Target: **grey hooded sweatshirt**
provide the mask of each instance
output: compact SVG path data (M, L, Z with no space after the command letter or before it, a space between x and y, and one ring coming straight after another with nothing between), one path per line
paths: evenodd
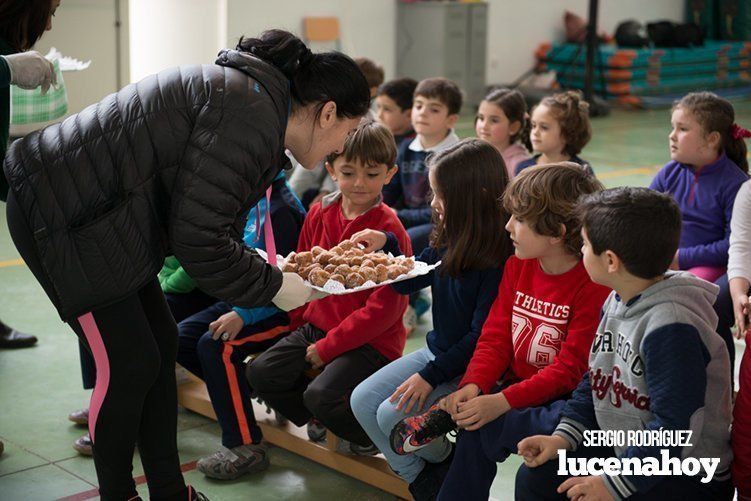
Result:
M661 458L661 449L668 449L671 457L721 458L713 479L720 480L729 478L729 468L732 457L730 446L731 400L729 374L729 358L725 343L716 333L717 318L713 307L719 288L686 272L668 272L663 279L626 303L613 291L603 306L603 316L590 352L589 370L567 403L554 434L564 437L576 449L583 441L585 430L691 430L690 446L669 447L628 445L614 448L619 457ZM647 491L664 477L625 475L605 475L606 485L616 500Z

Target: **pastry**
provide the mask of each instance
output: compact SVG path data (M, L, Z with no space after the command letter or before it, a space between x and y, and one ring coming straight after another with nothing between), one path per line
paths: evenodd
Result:
M380 264L375 267L376 275L376 283L380 283L385 281L389 279L388 268L386 265Z
M363 278L366 282L371 281L377 284L377 273L375 269L371 268L362 267L357 271Z
M295 263L297 263L301 267L309 266L314 260L312 252L308 251L304 251L306 252L301 252L296 255Z
M308 279L310 282L312 284L319 287L323 287L330 278L330 274L324 270L320 268L314 268L310 273Z
M293 262L287 262L282 268L283 273L284 272L290 272L294 273L298 272L299 265Z
M346 288L354 288L362 285L365 283L365 279L358 273L353 271L346 276Z

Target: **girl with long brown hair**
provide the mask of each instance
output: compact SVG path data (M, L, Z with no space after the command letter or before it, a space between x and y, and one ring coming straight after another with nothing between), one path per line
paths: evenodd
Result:
M351 395L351 406L358 420L372 440L385 455L391 467L410 484L410 491L416 499L426 499L437 494L438 486L424 480L432 469L447 466L452 450L448 439L435 440L425 447L410 449L410 444L399 444L405 455L396 454L389 443L393 428L406 417L418 414L447 394L453 392L470 359L491 305L496 297L505 261L513 251L508 234L503 229L509 217L500 202L508 181L508 175L501 155L490 143L477 139L466 139L429 159L429 179L433 196L432 205L435 227L430 246L415 259L429 263L441 262L440 267L425 276L391 285L401 294L409 294L431 286L434 303L432 309L434 329L427 334L427 346L391 363L360 384ZM353 236L352 240L366 244L368 250L393 247L393 237L369 229Z

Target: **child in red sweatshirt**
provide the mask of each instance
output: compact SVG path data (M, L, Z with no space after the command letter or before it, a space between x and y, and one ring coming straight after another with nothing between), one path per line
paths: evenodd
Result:
M346 295L334 295L312 302L296 311L295 316L301 317L304 324L256 359L247 369L248 382L262 400L298 426L302 426L313 417L338 436L350 442L351 451L358 453L376 452L372 443L355 418L349 403L350 394L358 384L391 361L401 356L407 335L401 319L409 301L389 287L380 287ZM297 251L307 251L316 245L328 250L363 229L374 228L392 234L405 254L412 255L409 237L394 211L382 202L381 191L397 171L395 164L396 148L393 137L388 129L374 122L365 122L348 138L341 155L332 155L327 159L326 168L339 185L340 191L333 193L311 207L302 229ZM303 373L311 367L323 369L320 375L310 382Z
M496 471L496 464L515 452L518 441L542 429L554 429L565 398L578 384L587 368L588 354L598 325L600 310L610 290L591 281L582 263L580 228L576 208L579 196L601 190L602 185L576 164L566 162L530 168L511 181L504 196L504 206L512 215L506 226L515 248L515 255L507 259L497 297L484 325L472 358L456 392L448 396L427 413L404 421L401 427L405 442L419 447L434 434L439 421L460 429L454 457L446 477L433 479L438 486L444 481L437 499L487 500ZM412 436L404 432L413 429Z

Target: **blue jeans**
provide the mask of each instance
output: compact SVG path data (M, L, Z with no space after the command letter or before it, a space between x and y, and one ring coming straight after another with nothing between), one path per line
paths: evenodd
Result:
M395 453L390 447L389 436L395 425L406 417L419 414L442 397L457 390L458 379L440 385L433 389L426 401L425 407L421 410L415 408L409 413L396 409L397 403L391 404L388 399L405 380L422 369L429 362L435 359L434 355L425 347L392 362L375 373L356 387L351 396L350 404L357 419L372 441L383 453L392 469L409 483L413 482L422 470L425 462L440 462L448 456L451 445L445 437L435 440L427 446L411 454L402 456Z

